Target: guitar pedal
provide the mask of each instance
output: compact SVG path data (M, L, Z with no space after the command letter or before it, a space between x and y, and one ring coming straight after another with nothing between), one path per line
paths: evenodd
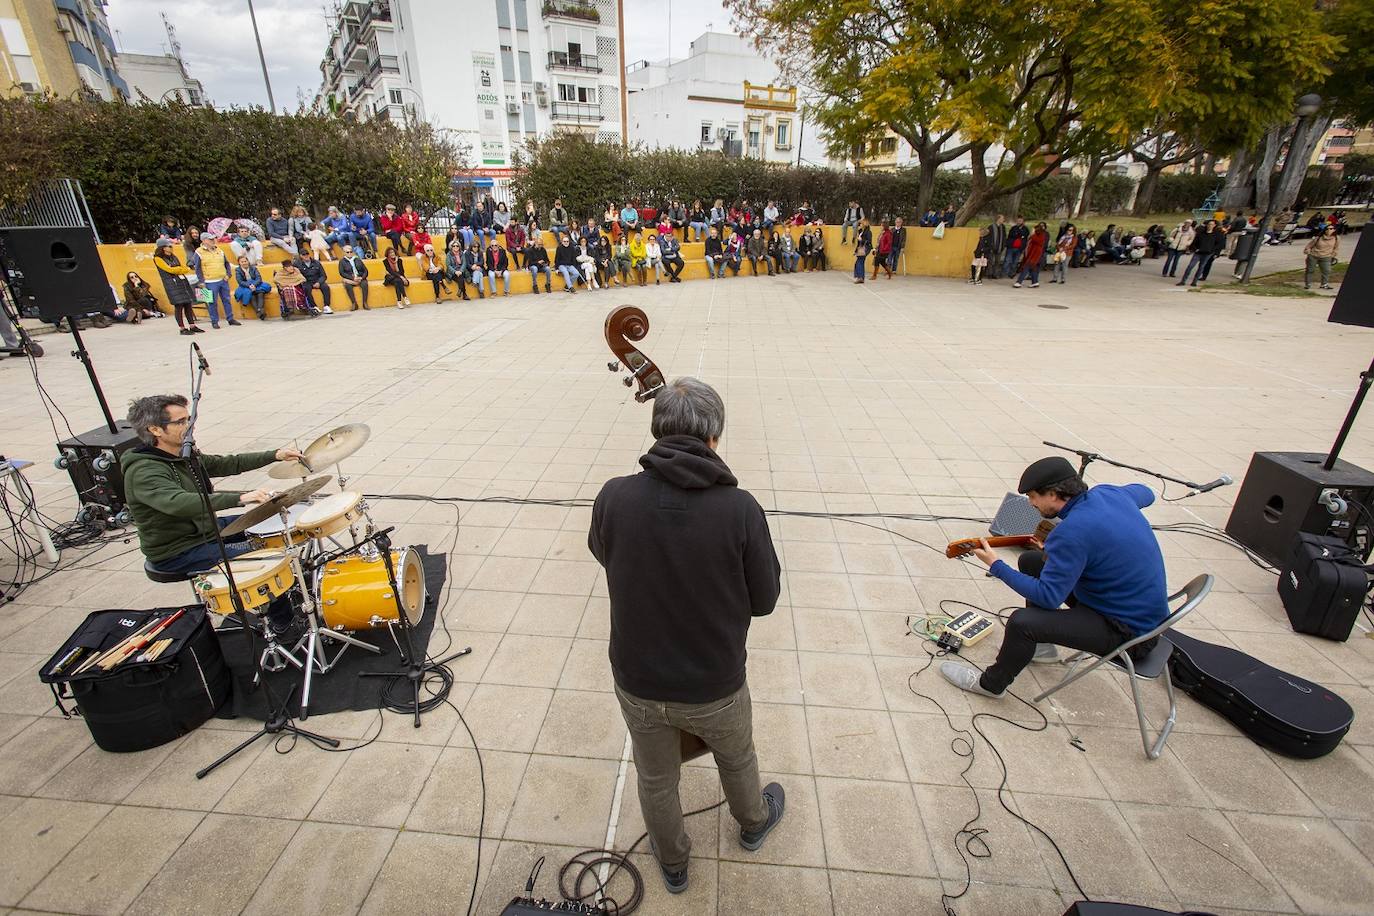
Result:
M952 620L944 626L944 631L962 640L962 645L973 645L991 632L993 625L992 620L976 612L969 611Z

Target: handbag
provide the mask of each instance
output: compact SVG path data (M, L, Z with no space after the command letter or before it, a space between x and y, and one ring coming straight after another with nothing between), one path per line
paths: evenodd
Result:
M944 222L941 222L934 228L932 236L935 239L943 239L945 235L945 229L946 227Z
M976 267L987 267L988 263L988 259L985 257L977 257L972 260L972 265Z

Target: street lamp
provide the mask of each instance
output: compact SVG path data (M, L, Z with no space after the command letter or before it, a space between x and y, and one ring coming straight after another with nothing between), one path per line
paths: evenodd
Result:
M1297 146L1305 130L1308 119L1320 109L1323 99L1319 94L1310 93L1298 98L1294 111L1298 118L1279 178L1277 186L1281 191L1291 175L1291 170L1300 167L1297 163L1302 157L1297 154ZM1268 194L1266 210L1259 224L1256 237L1252 241L1242 274L1239 278L1242 283L1248 283L1260 248L1264 244L1266 231L1273 215L1275 195L1272 191ZM1259 180L1270 181L1271 175L1262 175Z
M253 0L247 0L248 7L263 76L269 102L269 110L275 114L275 105L271 86L255 15Z

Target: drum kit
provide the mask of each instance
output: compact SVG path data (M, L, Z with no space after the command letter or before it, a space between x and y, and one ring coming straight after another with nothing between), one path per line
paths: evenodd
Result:
M382 649L352 635L357 632L415 625L423 615L427 592L420 557L413 547L392 548L388 535L392 528L378 529L363 493L349 490L340 464L361 449L371 434L364 424L349 424L327 432L304 450L304 459L279 462L269 468L269 477L286 480L304 478L301 483L250 508L221 531L225 538L243 534L254 549L229 561L241 606L251 615L262 615L274 601L285 600L306 619L306 630L290 648L278 640L270 626L261 627L266 642L258 671L280 672L289 666L301 670L303 678L299 719L307 719L313 674L328 674L350 646L379 655ZM197 596L210 612L227 618L235 609L228 576L222 566L191 578ZM333 478L338 479L339 493L321 493ZM334 474L312 474L332 466ZM331 656L326 644L338 646Z

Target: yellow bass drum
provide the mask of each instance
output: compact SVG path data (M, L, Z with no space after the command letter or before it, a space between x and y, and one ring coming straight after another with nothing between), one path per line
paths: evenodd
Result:
M360 556L351 556L327 563L320 578L320 611L326 627L338 630L363 630L387 626L399 620L385 564L380 556L370 559ZM411 546L391 552L397 582L400 588L401 602L412 624L419 624L425 606L426 592L423 570L419 554Z

